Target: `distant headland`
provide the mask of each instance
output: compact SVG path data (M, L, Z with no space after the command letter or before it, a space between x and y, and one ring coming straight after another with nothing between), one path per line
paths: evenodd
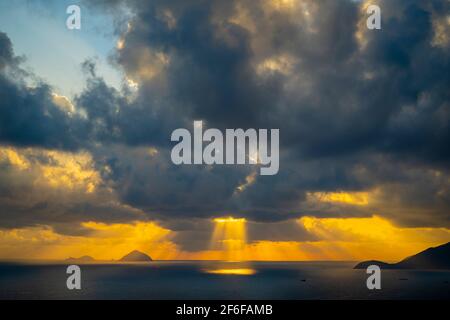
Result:
M408 257L401 261L397 263L392 264L380 261L372 260L361 262L356 265L353 269L365 269L371 265L376 265L383 269L450 269L450 242L436 247L429 248L412 256Z

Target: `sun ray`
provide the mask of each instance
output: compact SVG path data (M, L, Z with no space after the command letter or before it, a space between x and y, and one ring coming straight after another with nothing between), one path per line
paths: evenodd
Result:
M224 217L226 218L217 218L213 220L215 225L211 242L211 249L221 250L224 254L224 260L231 261L240 261L244 258L243 253L247 242L246 219L242 218Z

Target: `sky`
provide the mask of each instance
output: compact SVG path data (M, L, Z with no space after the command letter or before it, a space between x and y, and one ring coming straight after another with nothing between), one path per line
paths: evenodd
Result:
M152 1L124 0L39 1L19 0L0 2L0 259L59 259L87 255L103 260L118 259L136 248L157 259L292 260L352 260L375 259L394 262L429 247L450 242L450 2L442 0L351 1L275 0L194 0ZM194 120L202 120L207 128L276 128L280 130L280 169L274 176L261 176L257 165L174 165L171 161L171 132L178 128L191 128ZM68 30L65 25L67 5L78 4L81 9L81 30ZM382 30L366 29L367 6L374 3L381 8Z

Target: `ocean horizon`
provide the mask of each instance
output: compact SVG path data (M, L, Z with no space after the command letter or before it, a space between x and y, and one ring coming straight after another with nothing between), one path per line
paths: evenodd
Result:
M311 300L316 299L327 300L396 299L450 299L450 270L381 270L381 290L369 290L366 285L367 271L353 269L355 262L345 261L270 261L248 261L244 262L167 260L142 263L126 262L111 262L75 263L64 261L21 261L0 261L0 299L46 299L55 300L66 299L85 300L108 299L142 299L225 300L261 300L266 299ZM66 284L67 277L66 269L69 264L78 264L81 269L81 290L68 290Z

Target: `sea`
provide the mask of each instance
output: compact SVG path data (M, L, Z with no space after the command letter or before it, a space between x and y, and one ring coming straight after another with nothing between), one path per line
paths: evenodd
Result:
M368 290L366 283L369 276L365 270L354 270L355 262L230 262L208 261L156 261L148 263L95 263L79 264L81 272L81 290L68 290L66 283L68 262L10 262L0 262L0 299L79 299L83 300L102 299L206 299L235 300L258 299L321 300L400 299L450 299L450 270L439 271L433 270L381 270L381 290Z

